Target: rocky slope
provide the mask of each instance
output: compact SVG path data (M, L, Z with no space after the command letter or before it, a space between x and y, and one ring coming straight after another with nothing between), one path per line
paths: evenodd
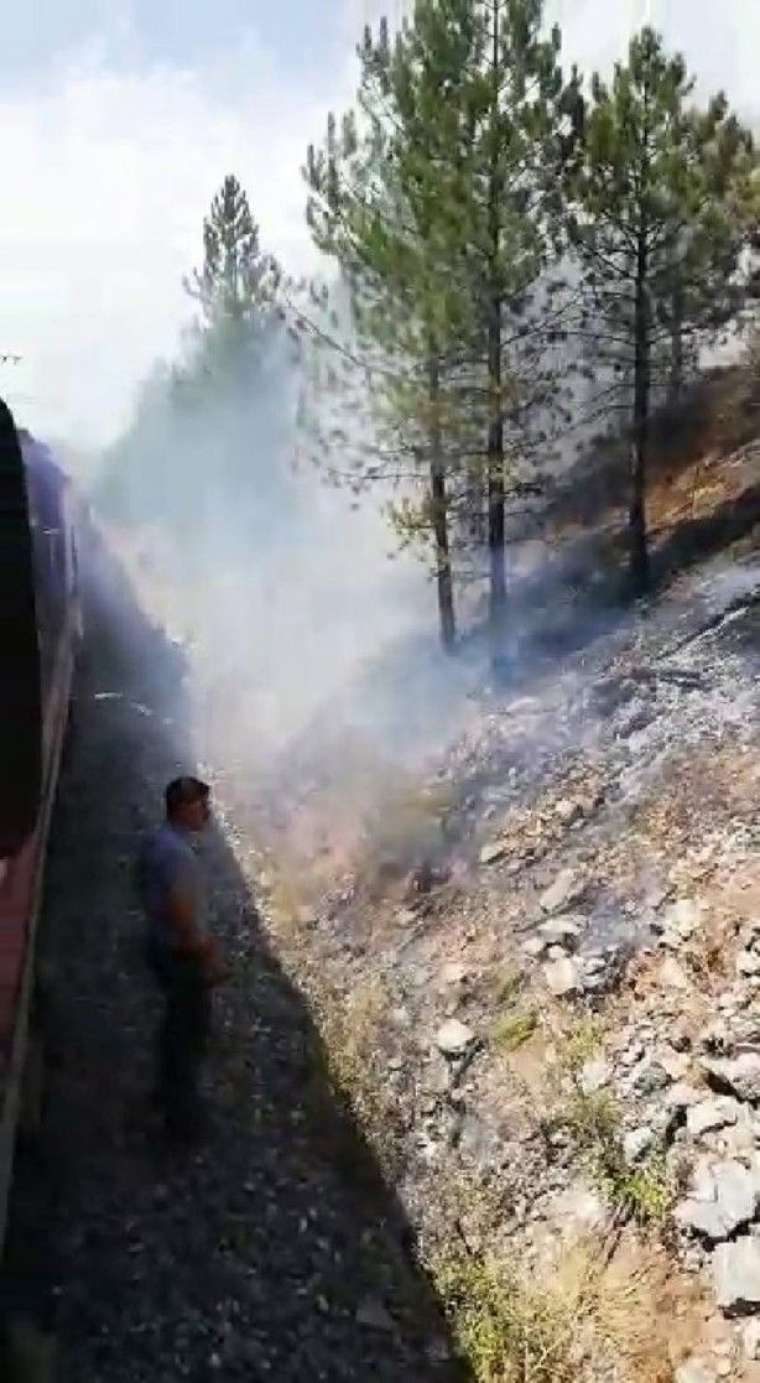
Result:
M417 784L416 814L377 810L358 855L321 891L302 873L286 898L275 866L262 877L270 926L321 1005L326 991L346 996L351 1019L332 1028L336 1066L396 1181L423 1251L440 1260L455 1244L472 1263L494 1257L540 1288L571 1243L594 1241L606 1263L632 1263L644 1251L659 1286L642 1288L645 1309L661 1320L644 1355L623 1329L612 1355L598 1340L575 1360L573 1378L675 1378L680 1383L760 1379L760 823L757 806L760 777L760 574L751 539L695 569L554 667L534 670L516 697L483 694L464 731ZM244 823L246 806L230 785L233 817ZM241 842L240 853L261 873L261 858ZM479 1377L490 1378L474 1348L469 1355ZM461 1325L463 1301L454 1294L451 1311ZM296 810L285 834L299 830Z

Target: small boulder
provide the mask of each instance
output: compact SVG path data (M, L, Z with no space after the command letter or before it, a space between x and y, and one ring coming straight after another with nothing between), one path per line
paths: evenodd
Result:
M690 989L690 983L687 975L682 966L671 955L665 959L660 971L660 978L663 985L668 988L683 991Z
M722 1088L728 1088L739 1100L751 1103L760 1102L760 1052L744 1052L734 1059L719 1059L703 1062L703 1068L708 1076Z
M542 925L539 930L541 936L549 946L558 946L571 951L576 949L578 941L583 931L583 926L579 921L569 915L564 917L557 917Z
M760 1319L754 1318L747 1323L744 1329L742 1338L745 1357L749 1360L755 1360L760 1359Z
M483 865L489 865L503 859L507 852L507 847L506 842L500 841L496 841L483 846L480 852L480 863Z
M583 889L583 885L575 870L567 868L561 871L552 884L544 893L539 900L539 904L543 912L547 914L558 913L579 897Z
M710 1131L720 1129L736 1123L741 1111L741 1106L738 1101L730 1097L717 1097L710 1099L702 1100L688 1109L687 1118L687 1129L691 1137L697 1138Z
M458 961L449 961L442 968L440 978L441 985L445 988L461 988L466 984L469 974L467 966Z
M716 1374L706 1366L702 1360L696 1358L687 1361L676 1370L674 1377L674 1383L716 1383Z
M579 979L577 967L569 958L565 957L547 964L543 968L544 978L549 989L555 997L562 998L577 993L579 986Z
M684 940L688 940L693 936L699 925L702 913L701 905L694 900L682 899L669 906L664 915L663 922L665 928L674 931Z
M716 1374L706 1366L702 1360L695 1358L687 1361L678 1368L674 1375L674 1383L716 1383Z
M668 1108L679 1110L688 1109L704 1100L705 1091L686 1082L678 1082L665 1094L665 1102Z
M757 1310L760 1305L760 1241L750 1237L743 1237L733 1242L720 1244L713 1255L712 1266L714 1287L717 1304L728 1315L747 1314Z
M738 975L749 978L760 975L760 954L754 951L744 950L737 955L736 968Z
M640 1161L652 1147L656 1137L654 1129L650 1126L643 1126L629 1132L624 1136L623 1145L624 1155L627 1163L634 1164Z
M675 1210L675 1220L680 1227L715 1242L723 1240L754 1218L757 1204L757 1183L751 1173L737 1161L728 1160L715 1166L710 1174L705 1173L694 1186L692 1197L682 1202Z
M584 1094L589 1095L597 1092L609 1084L611 1077L611 1071L607 1062L602 1059L588 1060L581 1069L579 1080L580 1087Z
M445 1022L438 1031L436 1038L436 1045L438 1049L444 1056L454 1058L461 1057L471 1048L476 1039L474 1032L459 1020L452 1018Z

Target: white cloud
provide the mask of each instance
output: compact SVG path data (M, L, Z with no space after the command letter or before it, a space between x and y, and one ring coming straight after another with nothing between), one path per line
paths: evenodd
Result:
M316 262L303 219L304 189L299 173L307 143L325 128L324 77L316 54L313 91L299 74L282 69L251 33L230 52L212 57L202 69L146 68L119 24L120 5L110 7L112 30L79 54L0 94L0 158L3 170L3 214L0 220L0 350L21 351L22 365L0 367L0 389L39 432L86 442L104 441L124 425L134 387L158 354L171 352L188 309L180 278L199 257L201 221L215 188L227 171L236 171L248 189L266 241L293 271L308 269ZM719 9L703 0L652 0L652 16L711 88L722 83L743 111L756 109L754 58L760 43L760 19L743 0L725 0ZM566 31L568 56L605 66L622 51L630 27L645 15L645 1L553 0ZM363 25L385 13L399 20L405 0L342 0L346 59L331 77L330 103L341 109L352 97L353 47Z
M189 307L181 288L182 275L199 259L201 220L224 173L234 170L249 190L265 241L296 271L312 267L314 256L303 220L304 191L299 174L306 142L323 128L326 112L299 91L290 89L252 40L232 57L227 73L219 62L204 74L170 69L116 73L92 55L52 72L47 85L0 101L0 158L4 172L4 206L0 232L1 349L22 352L21 366L3 368L2 385L10 402L42 432L93 441L111 436L124 422L132 389L157 354L171 351Z

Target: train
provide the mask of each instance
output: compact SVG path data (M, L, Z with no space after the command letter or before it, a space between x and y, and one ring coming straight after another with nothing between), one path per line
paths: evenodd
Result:
M74 693L74 678L83 636L82 596L79 573L77 499L73 485L48 448L17 425L7 404L0 399L0 1210L0 1253L4 1240L15 1147L24 1109L35 1045L35 948L50 824Z

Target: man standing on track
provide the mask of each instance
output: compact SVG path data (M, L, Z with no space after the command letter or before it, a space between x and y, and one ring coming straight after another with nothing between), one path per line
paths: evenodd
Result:
M207 1049L211 1014L211 989L223 978L216 947L206 931L203 880L192 840L206 828L210 818L210 788L193 776L174 779L165 791L166 818L161 827L145 841L140 859L139 880L148 927L147 958L164 992L166 1007L159 1035L156 1096L164 1111L167 1134L176 1141L193 1141L203 1132L204 1116L199 1087L202 1068Z

